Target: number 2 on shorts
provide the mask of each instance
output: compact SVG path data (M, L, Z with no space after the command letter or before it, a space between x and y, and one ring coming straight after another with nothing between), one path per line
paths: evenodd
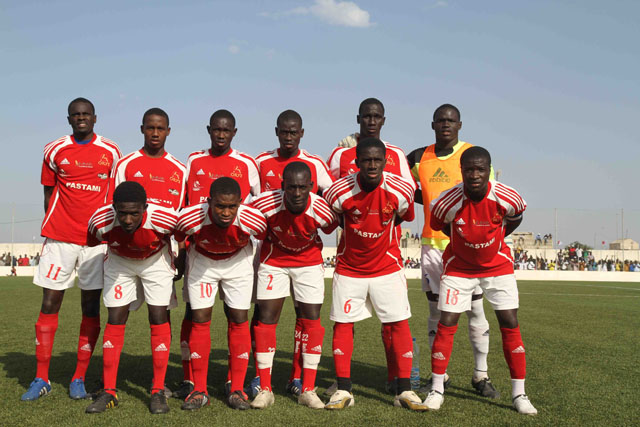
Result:
M271 290L273 289L273 284L272 286L273 279L273 275L271 274L268 275L269 281L269 282L266 288L266 290L270 291Z

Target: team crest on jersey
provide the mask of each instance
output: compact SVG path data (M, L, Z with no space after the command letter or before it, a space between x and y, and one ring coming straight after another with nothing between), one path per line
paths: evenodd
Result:
M493 216L491 220L492 223L495 224L500 224L503 220L503 214L502 216L501 212L496 212Z
M164 183L165 181L164 177L160 176L154 176L154 175L150 173L149 176L149 177L151 181L160 182Z
M102 155L98 163L99 165L109 167L111 166L111 163L106 155L107 154L102 154Z
M265 190L270 190L272 189L270 184L271 183L267 182L265 184Z
M388 201L382 211L385 214L389 214L393 213L394 209L393 203L389 202Z
M174 172L170 178L171 181L177 183L181 183L181 179L178 173L176 172Z
M174 189L170 189L168 190L170 194L174 196L178 196L179 194L180 193L176 190Z
M387 156L386 162L387 160L387 165L394 166L396 166L396 164L393 158L392 158L389 153Z
M200 191L202 188L201 184L196 179L193 184L193 191Z
M243 176L242 172L241 171L238 166L235 166L234 170L230 173L231 177L238 178L242 178Z
M108 174L104 173L99 173L98 176L100 179L106 180L108 178Z

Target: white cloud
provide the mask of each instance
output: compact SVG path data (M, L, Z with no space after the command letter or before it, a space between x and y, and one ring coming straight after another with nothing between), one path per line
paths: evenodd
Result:
M229 45L227 49L232 54L237 54L240 52L241 46L246 46L249 44L245 41L241 40L231 40Z
M448 5L449 4L445 1L437 1L434 5L434 7L447 7Z
M264 17L279 18L283 16L298 15L313 15L322 21L331 25L348 27L365 28L374 25L370 20L370 13L360 8L356 3L348 1L326 0L315 0L314 4L308 7L299 7L283 12L261 12L259 15Z
M239 53L240 49L240 47L239 46L235 44L230 44L232 45L229 45L228 49L230 53L235 54Z

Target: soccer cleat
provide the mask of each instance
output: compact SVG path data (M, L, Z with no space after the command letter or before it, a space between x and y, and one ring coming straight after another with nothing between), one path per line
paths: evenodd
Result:
M261 377L257 376L250 381L249 385L244 388L244 392L252 399L256 397L257 395L261 390L260 382L260 378Z
M87 413L101 413L108 409L118 406L118 400L117 395L114 395L104 390L102 390L98 395L95 401L88 405L85 411Z
M419 389L419 392L428 394L432 389L432 378L429 378L426 382L424 386ZM444 387L445 391L449 387L451 383L451 379L448 374L445 373Z
M518 413L526 415L537 415L538 411L531 403L528 398L526 394L521 394L512 399L513 405L518 412Z
M302 383L301 379L297 378L294 378L293 380L287 383L286 390L289 393L296 396L300 396L302 389Z
M323 394L325 397L329 397L329 398L338 390L338 386L337 381L334 381L329 388L326 389Z
M444 400L443 394L435 390L431 390L428 394L423 404L428 410L439 410Z
M474 388L480 394L485 397L496 399L500 397L500 393L496 389L491 381L488 377L476 382L472 379L471 383Z
M33 401L37 399L50 393L52 389L51 388L50 382L46 382L41 378L35 378L31 383L28 389L21 397L21 401Z
M210 404L210 400L209 396L205 393L201 392L196 392L194 391L189 394L184 402L182 403L181 408L183 410L196 410L201 408Z
M397 378L395 378L391 381L387 381L385 384L385 389L386 393L394 395L396 395L397 391Z
M184 380L178 385L178 389L173 393L172 392L172 397L174 397L181 400L184 400L193 392L194 388L194 383L190 381L186 380Z
M349 392L345 390L337 390L331 397L329 402L325 405L325 409L334 410L344 409L345 408L354 406L355 402L353 395Z
M86 391L84 381L82 378L77 378L70 383L69 390L69 394L70 398L76 400L89 398L90 397Z
M231 394L231 381L226 381L224 385L224 392L226 397L229 397Z
M316 391L317 387L312 390L308 390L302 393L298 397L298 403L301 405L306 406L312 409L323 409L325 406L321 399L318 396Z
M247 399L247 396L241 391L234 391L233 393L229 394L227 402L230 407L234 409L242 410L246 410L251 408L250 404Z
M264 409L268 407L273 405L275 401L274 393L269 390L260 390L260 391L251 403L250 406L254 409Z
M170 410L167 400L168 400L164 390L160 390L152 394L149 405L149 409L152 414L164 414L169 412Z
M423 403L419 396L412 390L402 392L401 394L395 396L394 402L394 406L399 407L403 407L415 411L426 411L427 407Z

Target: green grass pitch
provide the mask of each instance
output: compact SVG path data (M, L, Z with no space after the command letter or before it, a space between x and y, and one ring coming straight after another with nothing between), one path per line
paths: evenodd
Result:
M226 324L220 302L216 303L212 325L213 346L210 364L209 381L212 405L192 413L181 411L179 400L170 399L171 413L152 416L147 409L152 370L147 316L144 308L130 316L120 365L118 382L120 406L99 415L85 415L84 410L89 401L73 401L68 398L68 384L75 367L75 355L80 316L79 291L75 288L67 292L60 316L51 365L52 393L36 402L20 402L19 398L35 375L34 328L42 292L27 278L0 278L0 425L136 425L167 424L255 426L270 425L397 425L640 425L639 395L635 389L640 383L640 283L523 282L519 283L521 307L519 315L528 361L527 392L539 412L538 417L523 417L511 408L509 373L502 354L499 328L489 305L485 302L492 335L489 359L490 375L502 396L499 400L488 400L475 394L470 385L473 362L467 335L466 316L462 316L448 373L452 376L452 387L447 391L443 407L439 412L414 413L392 406L393 397L384 393L386 366L380 336L380 323L374 318L357 324L352 369L356 406L340 412L315 411L300 406L284 392L290 365L294 316L291 304L288 300L278 329L278 348L273 369L276 404L265 411L232 411L223 402L222 387L226 372ZM430 364L426 333L427 303L417 280L408 282L413 314L410 323L413 334L420 342L420 363L423 380L430 374ZM331 323L328 319L330 284L327 280L327 302L323 311L323 323L326 329L323 356L317 382L321 392L334 381L331 353ZM173 311L173 338L167 381L170 386L182 379L178 337L183 311L181 307ZM101 348L97 348L88 372L87 381L90 388L101 375ZM248 377L254 374L251 362ZM107 313L103 308L103 326Z

